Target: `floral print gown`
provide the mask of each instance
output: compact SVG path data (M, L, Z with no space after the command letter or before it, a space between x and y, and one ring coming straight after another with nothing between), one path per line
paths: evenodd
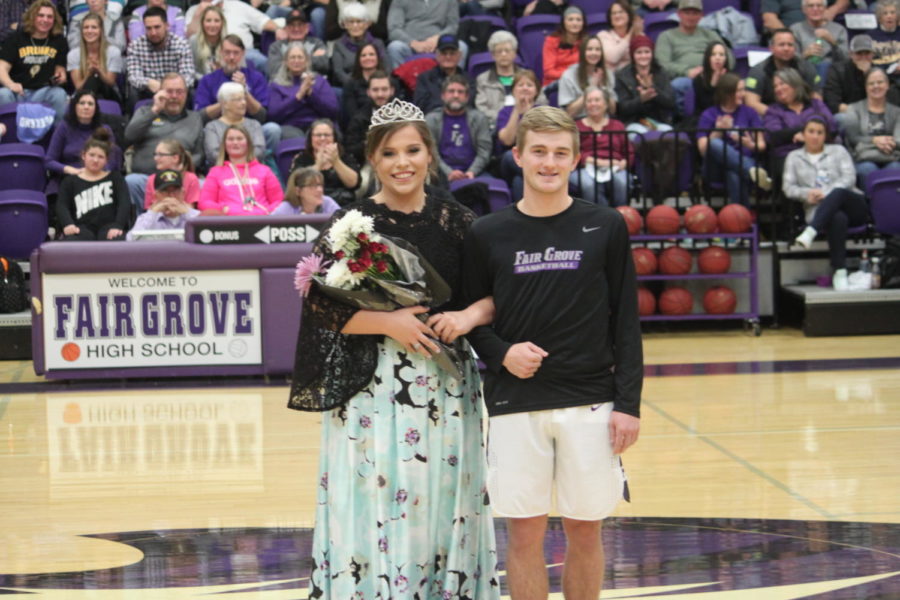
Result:
M385 336L344 336L336 333L353 311L311 294L305 303L290 407L313 411L323 398L319 390L359 390L339 397L350 399L321 414L323 422L309 598L335 600L421 600L442 599L494 600L499 598L493 523L485 482L486 468L482 427L484 412L479 375L467 345L464 377L457 381L424 356L407 353L400 344ZM376 230L414 243L454 290L459 286L462 240L474 215L453 200L429 196L422 214L399 214L367 199L352 206L375 218Z
M319 488L309 597L348 600L452 599L488 600L499 597L492 518L486 492L482 431L483 406L475 363L469 359L465 380L457 381L444 374L432 361L409 353L388 337L379 347L379 363L371 384L343 406L323 414Z

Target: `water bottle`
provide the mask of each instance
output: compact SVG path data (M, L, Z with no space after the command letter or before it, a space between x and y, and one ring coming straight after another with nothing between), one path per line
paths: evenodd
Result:
M870 270L870 264L868 254L868 250L864 249L861 257L859 263L859 271L867 274Z
M871 259L871 272L870 289L879 289L881 286L881 271L880 258L876 256Z
M810 55L807 60L812 64L816 64L822 61L822 55ZM823 40L820 38L816 38L815 42L821 49L823 46Z

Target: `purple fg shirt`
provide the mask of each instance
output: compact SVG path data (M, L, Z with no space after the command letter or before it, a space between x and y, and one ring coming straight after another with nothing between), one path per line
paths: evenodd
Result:
M476 154L472 141L465 114L453 116L444 113L443 128L439 148L439 152L445 163L455 170L467 171L474 161Z

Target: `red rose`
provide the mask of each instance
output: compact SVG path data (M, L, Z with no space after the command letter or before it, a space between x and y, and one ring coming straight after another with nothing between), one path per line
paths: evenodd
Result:
M379 273L385 273L388 269L388 265L386 261L382 260L376 262L376 268Z
M371 258L371 253L369 249L368 248L364 248L360 253L360 259L365 259L367 260Z
M361 270L366 270L372 266L372 261L369 257L359 258L358 263L362 268Z
M364 242L368 240L368 238L367 234L363 233L359 233L357 236L357 240Z
M343 259L345 257L345 253L341 250L340 250L335 253L335 258L339 260Z

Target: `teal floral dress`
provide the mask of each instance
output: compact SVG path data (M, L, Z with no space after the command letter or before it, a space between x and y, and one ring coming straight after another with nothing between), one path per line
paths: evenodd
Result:
M482 422L484 414L478 371L467 347L464 377L457 381L423 356L407 353L400 343L384 336L349 336L338 333L354 311L312 292L305 302L290 407L302 410L329 409L324 412L309 597L338 600L468 599L490 600L499 598L493 524L486 489ZM463 235L475 216L454 201L430 195L422 212L406 215L367 200L349 206L374 217L377 232L410 240L456 291L459 283ZM315 250L327 256L327 248L318 246ZM452 304L435 310L460 308Z

